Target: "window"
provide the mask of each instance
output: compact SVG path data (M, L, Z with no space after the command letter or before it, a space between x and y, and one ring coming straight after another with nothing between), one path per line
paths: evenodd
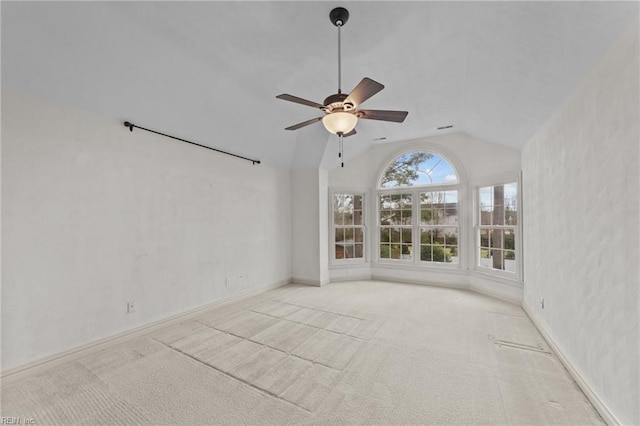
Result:
M385 168L380 179L378 211L379 245L379 260L384 261L429 265L438 264L459 265L458 246L459 225L458 220L458 176L451 164L444 158L432 152L420 151L413 151L397 157Z
M478 265L483 268L514 273L516 272L516 236L518 221L518 187L516 182L479 188L478 236Z
M429 262L458 263L458 191L439 191L437 192L424 192L420 194L421 199L420 208L420 260Z
M380 258L385 259L412 259L413 246L412 242L413 220L412 194L380 195Z
M334 249L333 260L354 259L364 259L364 223L363 194L334 193L332 196L332 217L333 223Z

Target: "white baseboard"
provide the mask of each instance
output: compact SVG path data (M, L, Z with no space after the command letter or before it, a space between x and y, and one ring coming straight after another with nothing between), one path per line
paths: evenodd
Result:
M606 423L611 426L618 426L622 424L593 388L581 372L562 351L557 343L552 339L550 335L540 322L536 318L531 308L523 301L522 308L548 344L566 369L583 392Z
M505 302L519 306L523 303L522 299L515 298L496 292L491 291L471 285L469 290L474 292L494 298Z
M293 277L291 281L293 283L306 285L320 287L323 285L328 284L328 280L327 282L322 282L318 280L313 280L302 278Z
M365 274L363 275L357 275L343 276L335 277L331 278L330 282L340 282L361 281L368 281L372 279L370 274Z
M392 282L410 284L427 286L448 288L462 290L470 290L469 285L464 283L450 283L430 281L419 280L402 278L393 278L382 276L372 275L371 280L388 282Z
M31 376L51 367L65 363L121 343L133 338L190 318L199 314L205 310L218 307L277 288L290 283L292 279L287 279L265 285L241 294L218 300L190 310L138 327L117 334L109 337L97 340L81 346L28 363L2 372L1 378L3 385L9 384L23 378Z

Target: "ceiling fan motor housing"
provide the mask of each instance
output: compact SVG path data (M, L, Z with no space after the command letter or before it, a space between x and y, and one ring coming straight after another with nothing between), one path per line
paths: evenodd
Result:
M344 101L348 96L347 94L339 93L328 96L324 101L325 112L330 113L332 112L343 111L347 112L352 110L356 107L350 102L345 103Z
M341 7L337 7L330 11L330 19L333 24L338 27L343 26L347 23L349 17L349 13L347 9Z

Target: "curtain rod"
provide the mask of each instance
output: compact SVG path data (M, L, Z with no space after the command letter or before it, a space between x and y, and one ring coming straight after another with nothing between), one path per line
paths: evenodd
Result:
M253 165L262 163L258 160L252 159L235 154L214 148L200 144L187 140L170 135L153 130L149 129L139 126L125 120L124 126L128 128L132 133L134 128L136 128L153 133L173 139L187 143L204 148L228 155L248 161L252 162Z

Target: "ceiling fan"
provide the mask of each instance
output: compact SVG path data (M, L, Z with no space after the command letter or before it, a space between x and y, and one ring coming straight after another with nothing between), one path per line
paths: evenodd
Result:
M342 157L342 138L356 134L355 127L359 119L368 119L402 123L408 114L407 111L357 109L361 104L384 88L385 86L365 76L348 95L341 92L341 47L340 30L346 23L349 17L349 13L347 9L340 7L332 9L329 16L331 21L338 29L338 92L327 97L322 104L287 94L279 94L276 98L316 108L324 112L324 115L288 127L284 130L296 130L311 124L322 121L326 129L330 132L338 135L340 144L339 157Z

